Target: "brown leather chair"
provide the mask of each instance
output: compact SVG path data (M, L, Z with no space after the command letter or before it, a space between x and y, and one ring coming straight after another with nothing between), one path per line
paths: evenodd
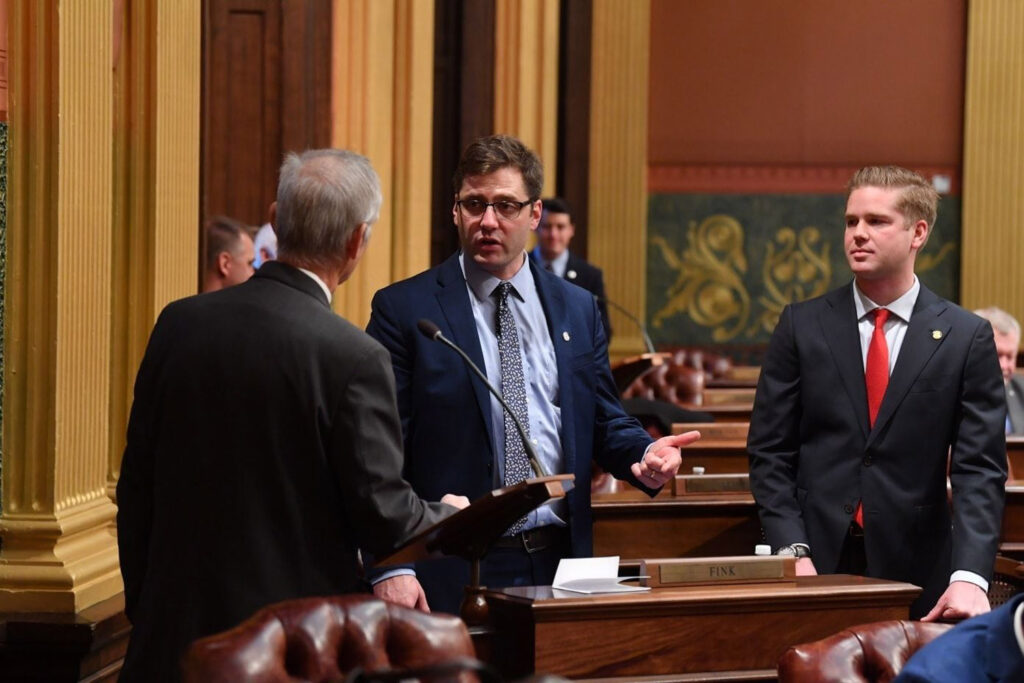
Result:
M947 624L892 620L854 626L822 640L791 647L780 658L778 666L778 678L781 683L810 682L871 682L886 683L896 677L906 662L917 650L953 626Z
M383 602L366 595L344 595L292 600L268 606L234 629L193 642L182 661L185 683L212 683L244 681L251 683L315 682L338 681L357 668L373 673L400 670L434 670L434 674L393 676L395 680L414 677L424 681L477 681L479 677L465 669L477 667L472 641L463 622L454 616L424 613ZM454 662L455 673L439 671Z
M639 398L664 401L675 404L695 404L700 402L703 393L705 377L703 371L684 365L675 363L670 360L653 367L635 379L622 393L622 399Z

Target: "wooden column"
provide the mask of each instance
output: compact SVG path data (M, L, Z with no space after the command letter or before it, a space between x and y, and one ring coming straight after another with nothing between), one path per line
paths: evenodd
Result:
M554 195L557 176L557 137L559 0L497 0L495 33L494 132L515 135L537 153L544 164L545 172L543 192L545 196Z
M968 308L997 305L1024 321L1024 272L1020 267L1020 257L1024 252L1024 234L1021 227L1021 191L1024 184L1024 85L1024 5L1016 0L981 0L969 3L963 177L963 195L961 297L963 305Z
M0 514L0 611L44 611L75 612L122 591L112 525L116 509L107 495L111 288L112 110L112 9L110 0L87 2L35 2L27 0L10 5L11 132L5 332L5 382L3 436L3 499Z
M335 0L333 55L333 113L332 145L360 152L370 159L381 180L384 202L378 223L374 226L370 246L352 277L335 292L334 309L361 328L369 319L371 297L378 289L429 266L429 239L430 203L433 48L433 2L354 0Z
M646 299L647 140L650 10L650 0L594 0L591 63L591 118L588 217L588 255L594 264L614 272L616 276L605 279L608 297L644 320ZM614 335L610 351L614 358L644 351L642 336L634 323L613 309L610 313Z

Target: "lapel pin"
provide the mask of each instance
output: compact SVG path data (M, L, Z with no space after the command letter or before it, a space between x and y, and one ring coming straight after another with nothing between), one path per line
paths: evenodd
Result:
M570 341L570 335L568 331L563 331L562 337L566 342Z
M577 275L577 271L571 269L567 271L567 278L570 279L576 279Z
M936 340L938 340L942 338L943 334L940 330L933 330L932 333L932 338Z

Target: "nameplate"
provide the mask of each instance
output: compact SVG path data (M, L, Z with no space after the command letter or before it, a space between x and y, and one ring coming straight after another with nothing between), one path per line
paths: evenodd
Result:
M640 576L647 575L646 585L653 587L722 584L735 584L791 581L795 579L795 558L791 556L736 556L712 558L680 558L645 560L641 563Z
M674 493L678 496L683 496L695 494L724 493L750 493L749 474L719 474L717 475L676 475Z

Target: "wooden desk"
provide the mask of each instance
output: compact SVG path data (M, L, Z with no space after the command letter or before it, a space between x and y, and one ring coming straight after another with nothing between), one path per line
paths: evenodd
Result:
M1024 559L1024 481L1007 481L1006 488L1005 507L1003 517L1000 550L1001 554L1020 559Z
M492 653L492 662L507 678L546 672L573 678L630 677L676 674L717 673L715 681L762 676L772 679L779 656L791 645L821 639L854 624L893 619L908 619L909 607L921 590L909 584L845 575L799 577L792 583L654 590L646 593L588 596L557 591L557 597L550 587L519 587L486 592L494 635L503 645Z
M731 402L733 403L703 404L699 405L695 404L683 403L677 404L682 408L689 410L703 412L711 414L717 422L750 422L753 404L749 402Z
M1010 474L1010 479L1024 480L1024 436L1007 436L1006 440L1007 456Z
M594 556L616 555L625 559L638 559L648 557L700 557L753 554L754 546L761 541L761 529L756 506L751 494L700 498L675 498L667 487L653 499L634 489L608 494L594 494L592 501L594 548Z

